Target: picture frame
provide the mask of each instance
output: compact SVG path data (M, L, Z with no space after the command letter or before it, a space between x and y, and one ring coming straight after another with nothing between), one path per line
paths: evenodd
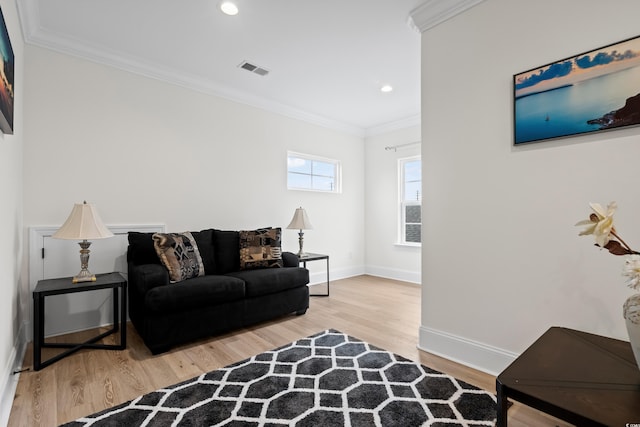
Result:
M14 116L14 79L15 59L4 16L0 7L0 58L1 62L0 67L0 130L5 134L13 134Z
M628 39L528 70L513 76L513 101L514 145L543 141L640 125L640 35Z

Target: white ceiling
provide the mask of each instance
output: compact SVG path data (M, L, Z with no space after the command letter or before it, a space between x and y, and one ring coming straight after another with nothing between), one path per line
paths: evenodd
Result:
M420 109L420 33L412 25L409 14L426 0L235 0L241 12L234 17L221 14L217 0L17 0L25 40L29 43L85 58L330 127L362 135L373 133L377 130L418 124ZM265 78L237 67L245 60L271 71ZM380 93L380 86L390 84L395 89L390 93Z

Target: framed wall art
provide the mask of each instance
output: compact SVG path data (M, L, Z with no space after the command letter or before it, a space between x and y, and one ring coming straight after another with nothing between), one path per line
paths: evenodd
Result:
M639 36L513 75L514 137L515 145L633 126L640 125L640 36Z
M0 129L5 134L13 134L14 114L14 67L15 59L4 17L0 8L1 27L0 30L0 58L2 62L0 65Z

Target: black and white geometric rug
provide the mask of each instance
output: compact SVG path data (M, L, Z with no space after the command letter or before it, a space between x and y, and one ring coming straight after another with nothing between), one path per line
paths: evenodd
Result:
M323 332L184 382L146 394L124 404L68 423L65 427L142 426L152 427L179 426L296 426L300 427L335 426L367 427L374 426L493 426L496 418L496 400L493 394L337 331L328 330Z

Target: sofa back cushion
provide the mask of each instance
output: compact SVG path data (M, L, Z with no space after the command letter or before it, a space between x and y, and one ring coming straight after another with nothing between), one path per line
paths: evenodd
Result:
M225 274L231 272L240 270L240 256L239 252L240 248L239 231L233 231L213 230L213 242L216 267L216 272L219 274Z
M152 238L153 233L147 233L130 231L128 234L128 240L129 244L127 254L128 261L136 265L151 264L160 264L160 261L154 248L154 244Z
M215 274L216 272L216 265L213 238L213 229L208 229L197 232L191 232L191 233L195 240L197 245L203 262L206 275Z

